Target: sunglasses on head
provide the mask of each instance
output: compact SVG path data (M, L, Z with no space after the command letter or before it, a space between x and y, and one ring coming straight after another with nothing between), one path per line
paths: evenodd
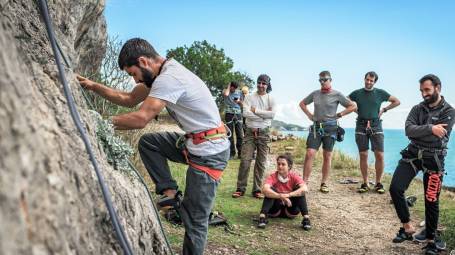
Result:
M320 78L319 81L320 83L324 83L332 79L330 78Z

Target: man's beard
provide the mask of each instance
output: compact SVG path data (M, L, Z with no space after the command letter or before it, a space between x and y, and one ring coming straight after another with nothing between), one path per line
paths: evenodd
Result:
M439 93L435 92L431 95L432 96L426 97L424 98L424 102L429 105L430 104L434 103L438 100L439 96Z
M140 67L140 69L142 73L142 78L144 78L140 81L143 82L148 88L152 88L151 87L156 77L154 77L152 72L144 68Z

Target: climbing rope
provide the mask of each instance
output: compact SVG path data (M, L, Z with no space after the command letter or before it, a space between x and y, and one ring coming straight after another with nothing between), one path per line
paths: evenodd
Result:
M119 221L112 202L109 191L104 181L104 178L101 173L85 130L81 122L79 114L77 110L69 87L64 73L64 69L59 56L54 33L52 25L50 21L47 4L46 0L39 0L39 9L45 24L49 39L54 55L54 56L59 73L60 80L63 85L64 93L67 100L71 116L80 134L95 170L102 191L103 197L109 213L116 235L124 254L131 255L133 254L123 229Z
M56 61L56 63L59 69L60 78L64 86L65 95L69 103L70 109L73 108L79 123L81 122L78 112L75 108L73 99L63 73L63 69L58 55L57 50L68 68L73 69L70 62L64 53L60 45L53 32L48 12L47 0L40 0L40 10L46 25ZM155 213L157 217L160 229L165 240L166 245L171 255L174 254L162 224L158 210L154 202L152 195L147 186L144 180L130 160L127 161L129 166L138 177L147 192L149 198ZM114 210L109 211L117 236L120 242L125 254L133 254L121 226L118 222L117 216ZM107 207L112 207L112 203L110 198L110 194L105 186L102 176L99 172L96 161L93 155L88 139L87 139L86 147L96 171L99 181L102 188L103 194ZM84 89L80 88L80 90L91 110L95 110L95 108ZM85 129L79 129L80 132L83 137L85 136ZM73 116L73 111L71 111L73 119L77 125L78 125L76 120ZM107 190L107 200L104 190ZM112 216L112 212L116 219ZM117 224L119 228L115 227ZM115 220L118 223L114 223ZM123 235L120 238L119 235ZM82 127L81 123L79 126Z

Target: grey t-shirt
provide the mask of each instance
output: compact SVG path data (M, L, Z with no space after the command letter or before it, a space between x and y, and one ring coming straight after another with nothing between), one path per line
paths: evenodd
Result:
M351 101L340 92L335 90L328 93L323 93L318 89L307 96L303 101L306 105L310 104L314 102L314 112L313 121L317 121L321 122L322 121L335 120L336 118L337 108L339 104L347 108Z
M182 129L186 133L196 133L219 127L222 122L219 112L213 97L204 82L197 76L175 60L171 59L164 64L161 73L154 82L150 91L149 96L166 101L166 107L170 115L174 117ZM199 156L205 156L217 154L229 148L229 143L228 139L218 139L194 145L191 138L186 141L186 146L190 153Z

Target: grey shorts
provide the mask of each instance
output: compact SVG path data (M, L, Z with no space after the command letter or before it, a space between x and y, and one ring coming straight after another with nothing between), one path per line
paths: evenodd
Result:
M369 144L371 143L371 151L384 152L384 135L382 127L382 121L380 121L371 126L371 129L367 129L365 124L357 122L356 127L355 134L355 138L356 142L359 152L365 151L369 150Z
M314 133L314 129L312 126L310 129L306 144L307 148L316 149L314 150L319 150L320 147L322 143L322 146L323 150L328 151L333 151L336 139L336 126L332 126L334 127L326 128L326 131L322 135L316 129L316 136Z

